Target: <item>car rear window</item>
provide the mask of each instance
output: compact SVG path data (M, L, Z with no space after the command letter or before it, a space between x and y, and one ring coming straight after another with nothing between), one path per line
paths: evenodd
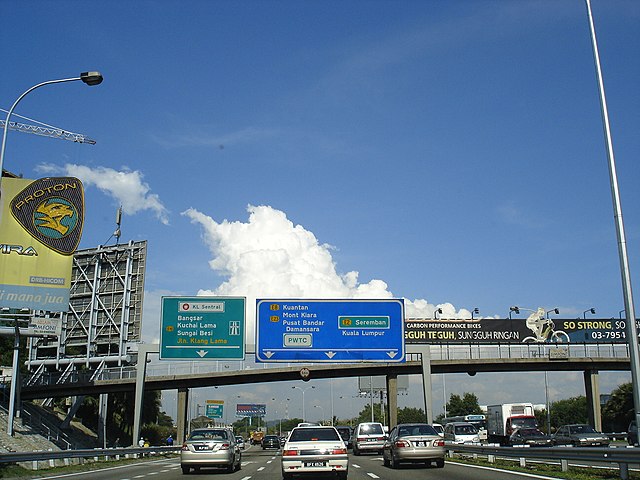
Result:
M227 432L224 430L195 430L190 434L189 440L228 440Z
M336 430L332 428L313 428L308 427L304 428L297 428L293 430L288 440L290 442L315 441L326 441L339 440L341 439Z
M462 435L467 434L473 434L477 433L477 432L474 426L470 425L460 425L455 427L455 433L458 434Z
M374 434L378 435L383 434L383 430L381 425L379 424L365 424L361 425L359 430L359 434Z
M399 436L424 435L437 435L437 433L433 427L429 425L411 425L405 426L400 427L398 432Z

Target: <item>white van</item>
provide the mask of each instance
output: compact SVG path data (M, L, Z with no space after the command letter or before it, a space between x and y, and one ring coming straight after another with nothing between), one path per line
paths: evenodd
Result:
M452 443L462 444L465 443L479 443L479 436L477 428L472 424L464 422L453 422L445 425L444 430L444 439Z
M383 450L384 444L387 437L382 424L377 422L365 422L357 425L352 436L353 451L354 455L359 455L364 452L374 452L381 454Z
M432 426L439 436L444 437L444 428L441 424L437 423L433 423Z

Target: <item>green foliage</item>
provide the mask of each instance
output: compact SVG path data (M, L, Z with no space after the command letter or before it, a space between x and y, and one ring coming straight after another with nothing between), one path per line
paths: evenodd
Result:
M131 392L109 394L107 410L107 444L131 445L135 443L132 437L133 433L135 393ZM141 430L147 425L157 425L163 429L158 435L168 436L168 431L176 432L173 428L173 419L160 410L161 404L160 391L146 391L143 398ZM87 396L75 416L80 419L84 425L96 432L98 428L98 418L99 402L98 397ZM147 433L159 442L160 438L155 437L157 429L153 428Z
M536 420L540 430L544 432L550 434L554 432L549 432L549 430L547 427L547 413L546 409L542 409L544 410L536 410L534 413Z
M360 412L356 421L356 423L368 422L372 422L371 409L371 404L366 404ZM384 423L383 419L382 410L380 404L374 402L373 407L373 421L376 422Z
M482 412L476 395L472 393L467 393L465 392L462 397L456 394L451 394L449 402L447 404L447 416L457 416L473 414L481 414Z
M610 398L604 406L602 410L603 422L603 429L609 431L626 431L626 430L634 415L633 394L633 390L632 383L625 383L612 391Z
M397 424L403 423L426 422L426 417L424 411L420 408L406 407L398 410L397 415Z
M581 423L588 423L587 401L585 396L579 396L557 401L552 403L550 407L551 425L557 427L568 424Z
M153 446L166 445L166 440L170 434L172 435L175 441L176 435L176 430L171 426L162 425L156 424L146 424L141 427L141 436L147 440L148 440L150 445Z

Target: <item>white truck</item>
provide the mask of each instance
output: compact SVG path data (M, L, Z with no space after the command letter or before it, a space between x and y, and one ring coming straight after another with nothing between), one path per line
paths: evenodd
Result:
M534 412L534 408L532 403L513 403L509 404L489 405L487 408L487 430L489 443L498 443L506 446L509 442L509 438L514 431L520 428L537 428L538 426Z

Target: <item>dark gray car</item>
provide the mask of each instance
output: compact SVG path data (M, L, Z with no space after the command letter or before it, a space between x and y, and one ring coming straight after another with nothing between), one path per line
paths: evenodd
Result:
M632 446L634 445L638 445L639 441L638 440L638 428L635 421L632 421L629 425L627 435L628 444Z
M510 436L509 443L511 445L542 446L547 447L552 446L552 440L550 436L534 428L522 428L517 430Z
M553 441L554 445L592 446L607 447L611 440L605 435L597 431L587 424L573 424L569 425L561 426L553 436Z

